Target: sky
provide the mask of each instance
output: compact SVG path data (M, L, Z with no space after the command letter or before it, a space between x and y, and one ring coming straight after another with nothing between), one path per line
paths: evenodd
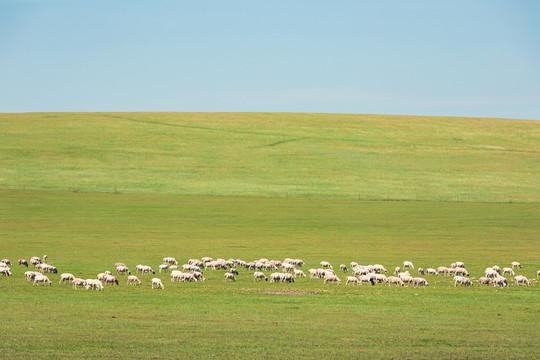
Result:
M540 119L540 1L458 0L447 1L391 0L215 0L140 1L136 0L0 0L0 112L133 111L208 111L303 112L467 116Z

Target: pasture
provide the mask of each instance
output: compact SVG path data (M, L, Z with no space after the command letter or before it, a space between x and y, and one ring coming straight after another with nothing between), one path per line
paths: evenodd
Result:
M119 286L109 286L102 292L73 289L69 284L58 284L59 275L51 275L52 287L33 286L22 277L25 270L14 265L13 277L0 277L1 309L0 347L7 358L42 356L57 358L182 358L190 356L225 358L282 358L284 353L300 358L537 358L540 353L537 339L540 332L540 296L537 282L530 287L453 287L451 277L426 277L430 284L427 288L372 286L323 285L320 279L299 279L294 284L253 283L252 271L240 270L236 283L224 283L222 271L206 271L204 283L171 283L167 274L157 274L164 282L165 290L150 290L150 275L138 276L144 281L141 287L126 286L124 276ZM380 263L390 270L407 259L424 268L464 261L472 276L478 278L486 267L520 261L524 267L521 273L533 279L538 268L538 242L540 226L537 204L430 202L385 202L180 196L145 194L78 193L54 191L0 191L2 256L14 260L48 253L49 261L63 271L88 279L122 261L132 268L140 262L157 268L164 256L175 256L181 263L204 256L242 259L300 257L306 262L306 268L317 267L320 260L329 260L336 268L341 262Z
M530 287L495 288L491 286L453 287L452 277L426 276L429 287L346 286L338 267L340 263L383 264L389 273L409 259L419 268L446 266L462 260L475 280L482 276L486 267L520 261L524 268L515 272L534 280L540 267L540 122L522 120L338 114L201 113L34 113L30 114L0 114L0 256L13 262L12 277L0 276L0 353L6 358L188 358L386 358L478 358L532 359L540 357L540 287L536 279ZM138 263L157 267L165 256L174 256L181 263L206 256L246 260L302 258L308 268L318 268L321 260L331 261L343 284L324 284L321 279L299 279L293 283L253 282L253 271L240 269L236 282L224 283L224 270L205 271L205 283L172 283L167 273L139 276L143 283L140 287L128 286L123 275L118 286L107 286L103 292L73 288L68 284L58 284L61 272L89 279L123 261L133 270ZM26 281L16 259L47 255L60 274L50 274L51 286L34 286ZM150 279L156 275L164 281L164 290L151 290Z

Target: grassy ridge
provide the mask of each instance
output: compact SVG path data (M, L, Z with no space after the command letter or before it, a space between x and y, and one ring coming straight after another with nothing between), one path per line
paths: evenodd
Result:
M369 115L319 114L226 113L34 113L30 114L0 114L0 188L66 189L71 188L89 191L114 191L175 194L309 198L366 199L391 199L461 201L540 202L540 122L519 120Z
M23 270L15 267L13 278L0 277L1 307L0 347L5 357L18 359L45 354L54 358L103 358L124 357L149 358L218 357L283 358L284 351L297 358L457 358L537 358L540 354L537 338L540 328L540 296L538 286L500 290L488 287L454 288L449 278L428 278L431 287L418 289L409 288L324 286L319 279L303 279L294 284L252 283L251 272L241 271L237 283L223 283L223 272L206 272L207 280L204 284L172 284L164 274L165 290L151 292L147 276L143 288L132 288L122 284L103 292L75 291L67 285L58 285L58 276L52 276L53 286L45 288L33 287L21 278ZM244 259L302 257L311 268L324 258L336 265L342 262L382 263L389 269L408 259L425 268L462 260L477 278L486 266L521 261L524 266L523 274L533 278L538 267L539 209L537 204L377 202L174 196L143 194L111 194L21 191L0 191L0 236L2 240L1 256L12 259L47 253L52 264L84 278L113 267L115 261L125 261L131 268L139 262L157 266L163 256L176 256L182 263L192 256L237 257ZM303 291L307 294L285 295L261 292L268 291Z

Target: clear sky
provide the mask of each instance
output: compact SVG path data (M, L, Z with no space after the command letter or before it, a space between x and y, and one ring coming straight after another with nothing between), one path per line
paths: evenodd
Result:
M498 0L407 1L399 0L215 0L146 0L55 0L0 0L0 112L69 111L232 111L309 112L479 116L540 119L540 1Z

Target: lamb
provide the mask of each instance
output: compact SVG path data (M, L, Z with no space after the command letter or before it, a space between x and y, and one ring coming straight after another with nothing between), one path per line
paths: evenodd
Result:
M73 281L73 288L76 289L78 285L79 286L86 286L86 280L78 278L75 278Z
M164 286L162 282L159 278L154 278L150 281L152 282L152 289L154 289L154 285L156 285L157 289L164 289Z
M513 268L518 268L522 269L522 265L518 262L512 262L512 268L515 269Z
M340 264L340 270L341 270L346 273L347 271L348 273L348 270L345 264Z
M163 258L163 263L165 264L174 265L178 265L178 261L173 257L167 257Z
M254 276L254 281L257 281L257 279L265 279L263 280L268 281L268 279L265 275L264 273L260 272L256 272L252 275Z
M48 277L42 274L37 274L34 278L33 286L40 282L42 282L45 287L45 284L48 283L48 285L52 285L52 284Z
M418 277L414 277L416 278L413 278L413 286L417 287L420 286L429 286L428 282L423 278Z
M466 285L467 286L473 286L473 284L471 280L466 277L460 276L455 276L454 279L454 286L456 287L459 282L460 286Z
M418 268L418 273L421 275L425 275L424 269L422 268Z
M329 262L325 261L321 261L320 264L321 268L328 268L333 269L332 265Z
M514 280L517 286L518 286L521 284L528 286L531 286L531 282L524 276L520 275L514 277Z
M0 268L0 274L3 274L5 276L12 276L12 274L9 268L5 267L1 267L3 268Z
M109 283L119 285L119 283L116 277L112 275L105 275L104 280L106 286Z
M414 270L414 266L412 262L410 261L404 261L403 263L403 267L405 268L409 268L413 270Z
M159 272L161 273L162 271L167 272L169 268L169 264L165 263L164 263L160 265L159 266Z
M130 285L134 286L135 285L141 285L142 283L138 278L137 276L133 275L129 275L127 279L127 284Z
M74 280L75 278L75 276L73 274L69 273L63 273L60 275L60 279L59 283L65 282L67 280L69 282Z
M336 282L340 285L341 285L341 281L336 275L332 274L326 274L324 278L324 283L325 285L328 281L336 283Z
M37 274L34 278L34 283L32 286L36 285L38 283L42 282L44 287L45 285L45 283L52 285L51 280L46 276L42 274Z
M306 278L307 277L305 273L301 270L297 269L294 269L294 277L302 277Z
M234 282L236 281L236 279L234 275L234 274L227 272L229 273L225 273L225 281L230 280Z
M396 284L403 287L404 286L404 282L399 277L391 276L387 278L387 281L389 286L391 286L391 284Z
M350 283L357 285L361 285L360 284L359 279L353 276L347 276L346 279L346 285L348 285Z
M27 267L29 266L27 260L23 259L19 259L18 262L20 268L22 264L24 266Z
M91 289L95 289L99 291L104 291L104 289L103 285L99 279L86 279L86 282L85 287L87 290Z
M479 285L480 286L484 284L489 285L492 283L492 279L491 279L487 277L480 277L478 281Z
M511 274L509 275L515 276L515 272L510 268L506 267L502 269L503 273L502 275Z
M124 265L120 265L116 267L116 270L117 274L125 274L127 271L128 275L131 275L131 272L127 266Z
M427 275L434 275L438 276L438 272L435 269L431 268L427 268L426 271Z

